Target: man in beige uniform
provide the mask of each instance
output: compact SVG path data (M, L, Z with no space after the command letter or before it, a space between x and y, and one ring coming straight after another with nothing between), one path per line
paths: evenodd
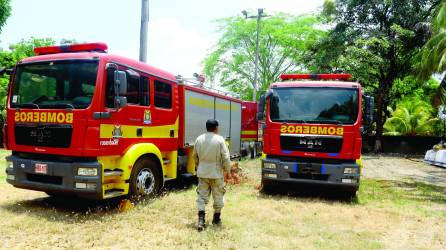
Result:
M197 191L198 196L197 200L198 214L198 230L202 231L205 225L205 207L209 200L210 195L212 192L213 200L214 213L212 225L221 225L220 213L224 205L224 195L225 191L224 172L230 173L231 164L228 147L227 146L224 138L218 134L218 121L211 119L206 122L206 128L208 132L199 136L196 140L193 155L197 169L198 184Z

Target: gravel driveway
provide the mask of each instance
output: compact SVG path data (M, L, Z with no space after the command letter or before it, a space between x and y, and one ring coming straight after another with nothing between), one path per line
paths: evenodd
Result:
M400 180L403 178L411 178L417 181L421 181L427 183L446 187L446 168L434 166L424 163L422 158L405 158L389 156L369 155L364 155L362 159L364 163L363 176L366 178L370 178L390 180Z

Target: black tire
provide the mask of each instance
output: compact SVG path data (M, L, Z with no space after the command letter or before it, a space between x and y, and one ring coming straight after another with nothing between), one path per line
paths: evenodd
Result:
M274 191L276 190L276 185L274 185L271 181L267 181L263 179L261 181L261 192L266 194L270 194L275 192Z
M250 147L250 155L251 159L253 159L257 157L257 146L255 143L254 145L251 149Z
M357 189L351 189L344 191L344 195L346 199L351 200L355 199L357 195Z
M129 195L133 198L150 198L154 197L158 195L163 185L161 173L158 169L158 164L152 159L148 157L143 157L138 160L134 165L131 174L129 185Z

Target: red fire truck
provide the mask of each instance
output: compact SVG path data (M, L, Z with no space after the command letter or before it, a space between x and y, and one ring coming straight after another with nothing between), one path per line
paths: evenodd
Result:
M240 151L241 119L241 101L207 89L187 84L183 78L134 60L106 53L107 45L100 43L35 48L36 56L19 61L12 74L7 107L7 121L4 128L6 137L4 143L13 153L7 157L7 182L18 188L44 191L51 195L70 194L93 199L104 199L125 195L153 195L159 192L165 181L195 174L195 167L191 155L196 137L205 131L205 121L211 117L220 121L219 132L227 139L232 157L237 157Z
M257 106L258 106L257 102L243 101L242 104L242 128L241 135L242 147L242 151L245 155L249 155L251 158L255 158L262 149L261 136L259 137L258 129L257 114Z
M362 122L370 125L373 115L373 98L365 95L365 115L363 121L362 110L362 92L360 83L348 81L350 74L291 74L281 76L282 82L273 83L265 95L260 97L258 119L263 120L264 156L262 160L262 183L265 189L279 182L284 182L308 184L321 184L343 189L354 196L359 186L362 163L361 158L362 139L361 134L364 129Z

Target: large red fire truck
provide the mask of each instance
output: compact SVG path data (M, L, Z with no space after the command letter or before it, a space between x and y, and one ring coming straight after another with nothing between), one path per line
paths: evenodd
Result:
M19 188L37 190L57 195L69 193L82 197L97 199L104 199L125 195L152 195L158 193L165 181L184 176L195 175L196 170L191 155L196 137L205 131L205 121L211 117L220 121L219 133L227 139L232 157L237 157L240 151L241 119L241 101L220 93L186 83L183 78L134 60L106 53L107 45L100 43L35 48L36 56L24 59L17 64L12 74L7 107L7 120L4 128L6 146L13 154L7 157L7 182Z
M262 183L265 188L281 182L312 184L321 184L344 189L347 193L354 195L358 189L362 164L361 157L362 138L361 134L364 130L363 124L370 124L373 116L373 98L365 95L365 115L363 121L362 110L362 92L360 83L347 81L351 76L347 74L292 74L280 76L283 82L273 83L265 95L260 97L258 119L263 120L264 156L262 160Z

